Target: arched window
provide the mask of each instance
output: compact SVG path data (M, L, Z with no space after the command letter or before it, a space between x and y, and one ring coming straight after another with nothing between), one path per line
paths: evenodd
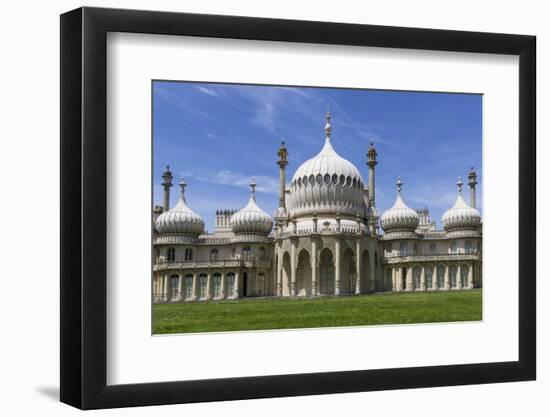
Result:
M203 273L199 275L199 298L202 299L206 299L207 297L207 285L208 279L207 275Z
M468 274L469 266L467 265L461 265L461 275L460 279L461 279L462 288L468 288Z
M457 288L457 268L455 265L451 265L449 268L450 284L451 288Z
M472 247L472 241L470 240L466 240L465 243L465 252L467 253L471 253L473 252Z
M400 242L399 251L401 256L406 256L408 253L408 243L406 242Z
M236 248L234 248L236 247L232 248L232 258L235 258L236 256Z
M387 242L385 246L385 249L387 253L391 253L393 251L393 247L392 242Z
M251 253L251 247L249 246L244 246L242 249L243 258L246 259L244 260L250 259Z
M193 250L190 248L186 248L185 251L185 258L184 256L185 261L189 261L193 259Z
M265 247L260 247L259 249L259 253L260 259L265 260L266 257L265 252L266 254L265 250Z
M444 286L444 281L445 267L441 265L438 265L436 271L437 269L437 282L438 288L443 288Z
M432 243L429 244L429 252L431 253L435 253L436 251L436 244L432 242Z
M192 299L193 297L193 275L191 274L187 274L184 279L184 283L183 281L184 287L183 289L184 293L184 298L188 300Z
M214 273L213 276L212 280L213 288L213 298L217 298L221 296L221 274L219 273Z
M258 274L257 294L259 296L260 296L264 295L265 281L265 274L262 272Z
M433 270L431 266L427 266L426 268L425 266L425 288L428 289L433 288Z
M218 254L219 252L217 248L212 248L210 254L211 260L217 260L218 258Z
M231 272L227 274L225 283L226 287L225 292L226 296L231 297L234 295L235 281L235 273Z
M418 289L420 288L421 272L421 268L417 266L418 267L414 267L413 272L413 287L414 289Z
M170 298L171 300L175 300L178 298L179 294L179 276L176 274L174 274L170 276Z
M457 253L457 245L456 241L452 241L454 242L451 242L450 248L450 252L453 253Z
M171 247L167 249L167 259L169 262L174 261L175 261L175 248Z

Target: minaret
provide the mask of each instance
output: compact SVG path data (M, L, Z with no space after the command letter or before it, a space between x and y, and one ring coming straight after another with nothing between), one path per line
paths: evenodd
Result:
M369 201L371 207L375 207L375 166L377 165L376 156L377 158L377 153L375 148L373 142L371 142L367 154L367 165L369 168Z
M477 175L473 166L472 166L469 172L468 177L468 184L470 188L470 206L474 208L476 208L476 195Z
M280 148L277 154L279 158L277 163L279 166L279 207L278 214L286 212L286 204L285 200L286 186L286 167L288 164L288 154L287 149L283 140Z
M456 184L458 189L458 193L461 194L462 194L463 183L461 177L459 176Z
M173 177L168 165L167 165L165 171L162 176L163 180L162 185L164 189L164 200L163 209L166 213L170 208L170 188L173 186L172 181Z

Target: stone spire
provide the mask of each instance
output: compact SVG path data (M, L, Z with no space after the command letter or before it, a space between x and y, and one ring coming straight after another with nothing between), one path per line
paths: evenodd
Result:
M326 118L325 131L326 136L325 140L326 142L330 142L331 138L331 123L330 125L331 116L329 107L327 107L327 111L325 117Z
M277 163L279 167L279 207L278 214L284 214L286 210L285 194L286 180L286 167L288 164L288 152L283 138L280 148L277 153L279 159Z
M257 185L254 178L253 177L249 185L251 191L251 195L250 198L255 201L256 201L255 196L255 190Z
M461 177L459 176L456 184L458 189L458 193L461 194L462 194L463 183Z
M473 166L472 166L469 172L468 177L468 184L470 188L470 206L474 208L476 208L476 194L477 176L476 172Z
M184 201L185 203L185 189L187 185L183 177L182 177L179 183L180 189L180 199Z
M164 196L163 209L166 213L170 208L170 188L173 186L172 181L173 177L169 166L167 165L165 171L162 176L163 180L162 184L164 191Z
M373 142L371 142L367 153L367 165L369 169L369 201L371 207L375 207L375 166L377 165L376 156L377 158L377 153Z

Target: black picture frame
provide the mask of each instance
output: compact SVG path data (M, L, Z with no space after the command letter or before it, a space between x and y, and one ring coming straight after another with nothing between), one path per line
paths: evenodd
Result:
M61 401L82 409L90 409L291 396L533 380L536 376L536 39L532 36L336 23L164 12L92 8L85 7L61 14L61 312ZM107 124L106 95L107 91L106 50L108 32L122 32L328 44L517 55L519 59L519 272L519 361L504 362L264 376L107 386L106 240L107 236Z

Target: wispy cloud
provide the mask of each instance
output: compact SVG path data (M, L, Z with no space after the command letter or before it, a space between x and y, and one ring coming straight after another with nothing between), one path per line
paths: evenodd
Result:
M199 91L207 95L215 97L219 96L219 94L216 90L202 86L196 86L195 88Z
M223 170L218 172L205 174L203 173L197 175L191 172L182 172L181 175L185 177L191 177L199 181L221 185L225 185L243 188L248 188L252 178L254 178L257 184L257 191L272 194L277 194L279 185L278 179L272 177L259 175L255 176L246 175L228 170Z
M167 90L167 89L157 86L155 86L154 93L157 97L159 97L175 107L179 110L194 116L200 116L207 119L213 119L209 114L198 109L189 103L185 97Z
M252 119L253 123L258 125L264 127L274 133L275 133L275 129L274 116L275 109L273 104L269 102L260 104L255 115Z

